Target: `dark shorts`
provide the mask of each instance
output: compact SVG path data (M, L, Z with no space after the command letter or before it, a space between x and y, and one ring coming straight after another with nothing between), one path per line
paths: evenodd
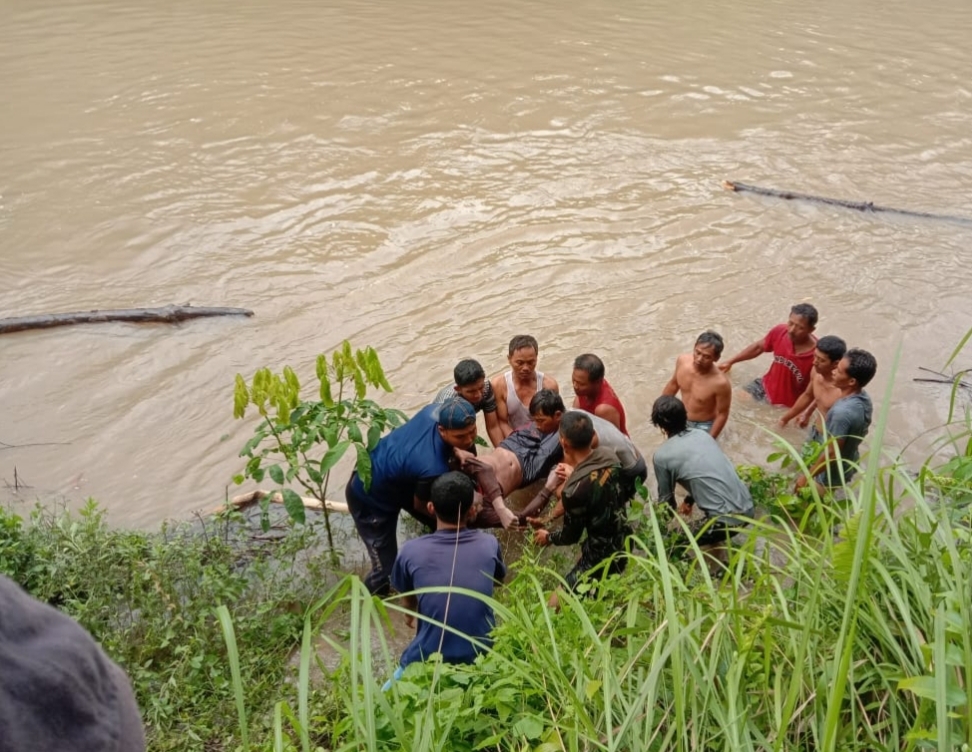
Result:
M768 398L763 383L763 377L759 377L743 386L742 389L753 397L756 401L761 402L768 403Z
M517 430L501 442L500 446L514 453L520 463L522 474L521 488L541 478L545 477L549 472L563 456L559 441L559 436L557 432L545 435L539 433L534 426Z

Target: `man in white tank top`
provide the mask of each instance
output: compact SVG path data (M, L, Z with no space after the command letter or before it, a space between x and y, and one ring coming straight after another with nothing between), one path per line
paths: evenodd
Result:
M505 438L514 431L531 423L529 404L534 395L541 389L549 389L559 393L559 387L555 379L536 370L538 355L538 344L536 339L529 335L517 335L510 341L508 359L511 370L492 378L491 385L496 396L497 406L496 414Z

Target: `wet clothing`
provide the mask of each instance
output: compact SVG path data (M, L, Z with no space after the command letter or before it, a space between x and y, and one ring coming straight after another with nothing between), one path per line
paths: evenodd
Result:
M857 471L855 466L859 459L859 447L867 433L872 419L873 407L869 395L862 391L838 399L829 410L825 422L825 432L828 440L844 440L840 450L841 461L839 466L833 462L814 478L821 484L828 487L839 486L845 481L849 481Z
M431 499L430 485L438 477L451 469L452 449L440 436L437 419L439 405L433 404L424 408L411 419L381 439L371 454L372 476L370 489L366 491L362 480L354 472L345 490L346 499L357 530L368 552L373 568L364 581L373 594L386 594L389 588L389 574L397 554L397 524L399 512L404 509L424 523L434 525L434 519L423 515L414 509L414 497L426 502Z
M768 403L768 398L763 383L763 377L757 377L743 386L742 389L751 395L755 401L763 403Z
M520 464L523 478L520 486L526 486L541 478L545 478L550 471L564 457L557 432L542 434L531 422L529 426L515 431L500 443L499 447L507 449L515 454Z
M687 420L687 427L702 430L711 433L711 430L714 424L714 420L696 421L691 420Z
M627 436L626 419L625 411L617 395L606 379L601 380L601 387L597 395L593 398L577 395L578 408L593 414L598 405L605 404L613 407L619 412L620 418L620 431Z
M632 532L627 520L627 506L621 486L620 467L616 454L608 448L599 446L576 467L564 487L562 498L565 512L563 526L548 535L552 545L570 545L579 541L586 531L586 537L581 546L581 557L571 574L575 580L584 572L590 571L613 554L623 552L626 538ZM623 571L625 561L622 556L611 571Z
M762 387L765 391L766 399L770 404L791 407L805 390L809 381L814 359L814 347L798 355L795 351L786 324L779 324L769 331L763 341L763 351L773 353L773 362L769 370L762 378ZM812 341L816 343L816 337L811 337Z
M509 425L514 431L532 424L532 418L529 411L529 406L522 403L516 393L512 371L507 371L504 375L507 392L506 400ZM543 387L544 373L536 371L536 391L540 391Z
M497 408L496 397L489 380L486 380L484 384L483 399L477 404L472 405L478 413L481 411L485 414L491 413L495 413ZM433 401L434 404L440 404L459 397L454 385L450 385L443 388L438 392Z
M698 429L687 428L679 434L669 437L655 453L653 459L654 470L658 484L658 501L674 504L676 484L685 488L699 509L703 511L707 518L725 519L727 525L738 524L736 518L753 516L754 507L749 490L738 476L734 466L711 435Z
M458 530L439 530L404 543L392 569L391 581L397 592L406 593L420 588L453 587L475 591L492 597L495 583L502 581L506 574L499 543L495 537L481 531L462 528ZM446 663L471 663L482 649L473 644L468 637L491 645L489 634L494 624L493 610L482 601L469 595L452 592L436 592L417 594L419 615L458 630L462 634L455 634L421 618L417 618L417 633L401 656L401 666L428 659L433 653L441 653Z

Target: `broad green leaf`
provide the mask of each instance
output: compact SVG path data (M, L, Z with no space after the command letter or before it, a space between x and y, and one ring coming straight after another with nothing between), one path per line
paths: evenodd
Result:
M357 443L363 443L363 438L360 427L354 422L350 422L347 426L347 432L350 440Z
M373 424L368 428L367 445L368 451L373 451L381 437L382 431L381 425L377 424Z
M233 476L233 480L234 484L239 485L243 483L245 479L244 475L240 474L238 474Z
M524 736L528 739L538 739L543 732L544 728L542 721L533 716L523 716L512 726L512 732L516 735L520 735Z
M334 467L351 445L350 441L345 440L338 443L326 452L320 463L320 471L322 476L326 474L330 469Z
M938 701L934 676L925 675L905 678L898 682L897 689L908 691L922 698L931 700ZM947 706L954 707L966 704L966 692L953 683L949 682L944 700Z
M272 465L268 470L270 476L273 481L279 485L282 485L284 482L284 472L282 468L278 465Z
M297 523L304 524L306 520L306 511L300 496L291 489L283 489L282 494L284 505L291 519Z
M369 454L362 445L356 443L355 447L357 455L356 467L356 471L363 484L366 491L370 491L372 473L371 472L372 468L371 459Z

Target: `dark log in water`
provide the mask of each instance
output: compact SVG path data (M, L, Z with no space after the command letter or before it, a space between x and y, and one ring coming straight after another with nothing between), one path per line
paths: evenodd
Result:
M972 218L894 208L876 205L871 202L857 202L757 186L729 180L723 182L723 187L727 190L738 192L746 192L788 200L799 200L817 203L865 212L878 213L887 213L910 217L940 221L957 224L967 227L972 227Z
M221 316L253 316L253 311L241 308L221 307L201 307L168 305L164 307L108 310L98 310L4 318L0 320L0 334L29 330L79 324L113 322L148 323L175 323L194 318Z

